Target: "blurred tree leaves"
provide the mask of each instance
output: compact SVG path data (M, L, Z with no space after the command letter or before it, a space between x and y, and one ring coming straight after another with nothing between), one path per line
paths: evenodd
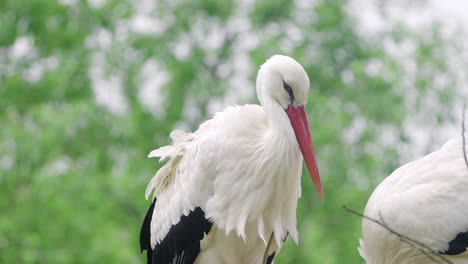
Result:
M366 36L358 32L358 25L347 9L348 1L217 1L211 0L149 1L115 0L99 1L63 0L29 1L3 0L0 4L0 175L0 263L143 263L144 256L139 253L138 233L148 202L143 199L145 186L159 165L145 157L149 151L169 142L168 134L175 126L193 130L215 110L229 103L257 102L253 95L256 70L271 55L281 53L292 56L303 64L311 80L311 92L308 107L312 134L324 183L326 199L322 204L315 195L310 181L305 176L298 214L298 222L301 238L299 247L288 241L276 260L277 263L361 263L356 249L360 230L360 219L343 211L339 206L344 203L362 211L369 195L378 182L399 164L399 144L408 142L409 136L403 126L409 119L418 116L441 123L452 118L450 106L459 95L460 88L446 59L452 46L443 36L439 25L428 25L430 34L422 35L398 24L377 36ZM403 59L387 48L389 43L402 50L408 42L416 48ZM146 65L154 65L154 75L142 76ZM160 102L152 107L144 100ZM144 94L145 86L156 88ZM166 78L151 78L162 73Z

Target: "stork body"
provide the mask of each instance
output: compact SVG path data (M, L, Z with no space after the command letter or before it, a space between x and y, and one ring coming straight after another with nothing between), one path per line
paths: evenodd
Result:
M429 247L454 264L468 263L468 254L466 250L468 246L468 169L463 157L463 149L461 137L449 141L440 149L424 157L400 167L388 177L375 189L366 206L365 215L385 223L390 228ZM424 264L437 263L415 247L404 242L398 237L376 224L368 220L363 220L361 245L359 251L368 264ZM436 256L438 263L449 263ZM433 257L432 253L427 253Z
M301 194L300 179L302 168L302 152L318 191L322 196L321 187L304 110L309 90L309 79L300 64L286 56L273 56L261 67L257 79L257 92L262 106L250 105L229 107L201 125L195 133L187 133L177 130L170 133L174 144L152 151L149 156L169 160L157 173L149 183L146 193L147 198L154 191L153 203L143 223L140 242L143 249L148 250L148 263L272 263L273 258L288 234L297 242L296 217L297 201Z

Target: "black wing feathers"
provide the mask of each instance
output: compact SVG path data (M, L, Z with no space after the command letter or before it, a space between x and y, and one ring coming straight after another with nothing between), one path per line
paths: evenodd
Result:
M459 233L454 240L450 241L448 250L444 252L442 252L442 254L453 255L457 255L462 253L466 251L468 247L468 230L467 232Z
M148 263L151 264L152 254L152 252L150 240L150 231L151 221L155 204L156 200L156 198L155 198L147 212L142 225L140 233L140 244L141 252L143 252L143 250L147 250L147 253Z
M154 247L153 264L184 263L193 263L196 259L200 251L200 242L206 234L211 230L212 223L207 220L204 213L198 206L194 211L190 212L188 216L182 216L180 220L176 225L172 226L170 230L162 242Z
M266 263L267 264L271 264L272 263L275 256L275 252L274 252L269 256L268 257Z
M147 250L147 264L189 264L194 263L200 252L200 242L203 238L211 229L212 223L207 220L203 211L198 207L187 216L182 216L180 220L176 225L172 226L168 233L161 243L157 244L154 249L151 248L150 239L150 226L156 200L156 198L151 205L146 215L141 229L140 238L140 242L141 250Z

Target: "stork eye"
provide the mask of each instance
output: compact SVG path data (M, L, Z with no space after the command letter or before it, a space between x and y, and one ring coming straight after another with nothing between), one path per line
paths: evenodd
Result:
M290 98L291 104L293 103L295 99L293 91L290 85L288 84L283 80L283 85L284 89L288 92Z

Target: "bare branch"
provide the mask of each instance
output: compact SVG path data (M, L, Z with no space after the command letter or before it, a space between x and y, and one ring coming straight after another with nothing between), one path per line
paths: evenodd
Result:
M462 141L463 151L465 163L468 169L468 159L466 151L466 147L465 130L465 119L466 105L465 103L463 107L462 118Z
M342 208L349 212L359 216L372 222L377 224L385 229L391 233L399 237L401 241L408 244L413 247L417 249L426 256L430 259L436 263L441 264L454 264L452 262L438 252L434 250L428 246L418 241L400 233L389 227L385 222L381 214L380 215L380 221L360 213L353 209L346 206L347 205L342 205Z

